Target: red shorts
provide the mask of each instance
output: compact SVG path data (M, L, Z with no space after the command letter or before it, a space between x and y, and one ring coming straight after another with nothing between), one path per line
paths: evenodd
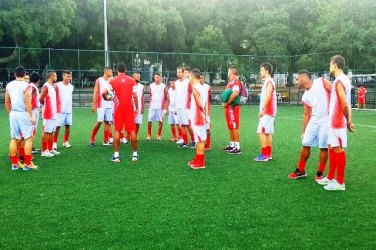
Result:
M135 118L134 113L120 113L116 112L114 115L114 125L115 131L120 131L124 130L129 132L137 130L136 129Z
M233 108L230 104L225 110L225 115L228 129L232 130L233 129L238 129L240 124L239 125L240 110L240 106L238 105Z
M361 104L365 104L365 98L358 98L358 103Z

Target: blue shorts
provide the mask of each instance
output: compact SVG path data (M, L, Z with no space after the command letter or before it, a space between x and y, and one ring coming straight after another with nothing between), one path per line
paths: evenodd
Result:
M59 114L58 112L56 122L56 126L60 127L61 126L68 125L72 125L72 113L63 113Z
M54 119L43 119L43 132L48 133L53 133L55 131L56 125L56 120Z

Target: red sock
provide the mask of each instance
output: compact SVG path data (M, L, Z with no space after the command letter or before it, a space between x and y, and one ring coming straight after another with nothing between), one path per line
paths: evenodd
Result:
M171 132L173 137L176 138L176 130L175 126L171 126Z
M47 147L49 151L52 151L53 147L53 139L49 139L47 143Z
M65 133L64 136L64 142L70 141L69 140L69 134Z
M109 131L104 131L104 140L105 142L109 140Z
M57 143L56 142L58 141L58 137L59 136L55 135L53 137L53 142Z
M189 132L190 136L192 142L194 142L194 136L193 132L191 132L193 133Z
M183 134L181 126L178 126L178 134L179 138L182 138L182 134Z
M208 135L206 141L206 147L210 147L211 145L211 140L210 135Z
M204 160L204 155L197 154L196 157L198 165L199 164L204 164L205 163Z
M91 136L91 141L93 141L94 143L96 135L98 131L98 128L94 127L96 128L93 128Z
M189 143L188 142L188 138L186 134L182 134L182 138L183 138L185 144Z
M268 146L266 147L267 151L267 155L270 156L272 155L272 146Z
M25 156L25 153L24 148L18 148L19 157L20 156Z
M337 180L339 184L343 184L344 182L344 175L346 164L346 155L344 150L343 152L337 153L335 153L336 157L337 169Z
M162 127L158 127L158 132L157 136L161 136L162 131Z
M299 160L298 164L298 168L300 172L304 172L305 170L306 161L300 160Z
M267 155L267 151L266 147L264 147L261 149L261 153L265 156Z
M120 132L120 139L123 139L124 137L123 132Z
M334 176L336 169L337 165L336 160L335 153L333 149L329 149L329 169L327 177L330 181L331 180L335 177Z
M150 127L148 127L148 136L151 136L152 128Z
M129 141L130 139L130 131L126 131L126 140Z
M25 165L30 165L31 163L31 155L25 155L25 157L24 161Z
M112 131L110 129L109 134L109 138L113 138Z
M14 165L18 164L19 160L17 156L11 156L11 163Z
M322 173L326 170L325 169L326 164L324 163L319 163L318 167L318 171Z
M43 152L48 149L48 142L47 141L43 141L42 144L42 150Z

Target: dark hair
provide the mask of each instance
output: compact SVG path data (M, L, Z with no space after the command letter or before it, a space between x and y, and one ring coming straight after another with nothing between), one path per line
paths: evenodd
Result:
M311 73L309 71L305 70L302 70L298 72L298 75L306 75L310 80L311 78Z
M30 75L30 82L35 83L36 83L40 80L40 76L38 72L33 71Z
M191 68L189 67L184 67L184 71L191 71Z
M343 57L340 55L336 55L332 57L331 58L332 65L333 64L337 65L338 68L343 70L345 66L345 61L344 57Z
M169 79L169 82L174 81L175 83L176 79L176 78L173 77Z
M154 76L156 76L156 75L161 76L161 74L157 72L153 74L155 75Z
M68 70L64 70L63 73L63 75L66 74L70 75L71 73L72 72Z
M273 73L273 68L271 64L269 63L264 63L259 66L262 67L269 72L270 75L274 74Z
M16 73L14 73L16 77L24 77L26 72L24 68L25 67L19 66L17 68L16 66L15 72Z
M178 69L176 70L180 70L184 71L184 68L180 66L176 68Z
M196 68L191 71L191 75L196 79L200 79L199 78L201 74L200 70Z
M110 67L106 66L105 68L104 66L103 72L108 70L112 70Z
M124 62L121 62L117 64L117 71L121 73L125 73L126 69L126 66Z
M228 69L230 70L236 75L238 75L238 69L234 66L232 66Z
M28 71L25 71L25 75L29 75L28 76L30 75Z

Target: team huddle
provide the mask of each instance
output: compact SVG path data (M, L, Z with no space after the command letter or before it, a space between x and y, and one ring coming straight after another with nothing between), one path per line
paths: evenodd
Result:
M296 170L287 176L291 179L306 177L305 166L310 154L310 148L316 146L320 148L319 164L315 180L327 190L345 190L344 176L346 157L344 149L347 145L347 130L354 131L351 115L351 82L343 72L345 61L343 57L338 55L331 58L329 71L336 77L333 84L323 78L312 80L309 71L300 71L296 79L297 87L306 89L302 99L304 106L304 112L302 138L302 148ZM43 120L41 157L53 157L60 154L58 150L58 137L61 125L66 127L62 147L70 148L69 138L72 121L72 101L74 88L71 82L71 72L64 70L61 82L55 83L57 79L56 72L50 71L40 93L37 86L40 79L39 73L34 72L29 76L22 66L15 69L15 79L6 86L5 100L6 108L9 113L11 140L10 147L10 157L13 171L21 168L25 171L38 168L32 161L32 154L40 151L33 147L33 139L36 135L40 109ZM159 73L154 73L154 82L150 84L147 132L147 142L154 138L159 142L162 138L162 132L165 113L168 117L168 123L171 129L171 141L176 142L179 148L195 148L196 152L192 160L186 164L193 169L205 169L205 150L211 150L210 121L211 103L211 87L205 81L204 75L197 69L177 67L176 78L170 79L167 86ZM124 63L119 63L116 68L117 76L113 77L112 69L107 67L103 71L103 76L96 80L93 94L92 111L97 113L97 120L93 128L89 142L89 146L95 146L97 132L104 121L103 146L113 145L114 152L110 160L114 162L120 162L120 143L131 143L132 151L132 161L138 161L137 144L140 126L143 122L143 116L145 108L145 87L140 81L140 75L137 71L131 77L126 74L126 67ZM257 162L266 162L272 160L272 137L274 133L274 124L277 112L277 103L276 86L272 77L273 71L271 64L265 63L260 66L260 76L263 81L260 97L258 134L260 139L261 153L253 159ZM222 150L235 156L241 154L239 138L240 112L240 95L245 91L244 86L239 80L237 67L230 67L228 71L228 83L220 98L225 112L225 118L230 136L230 143ZM155 138L152 132L152 123L159 123ZM329 157L329 173L324 177L325 166Z

